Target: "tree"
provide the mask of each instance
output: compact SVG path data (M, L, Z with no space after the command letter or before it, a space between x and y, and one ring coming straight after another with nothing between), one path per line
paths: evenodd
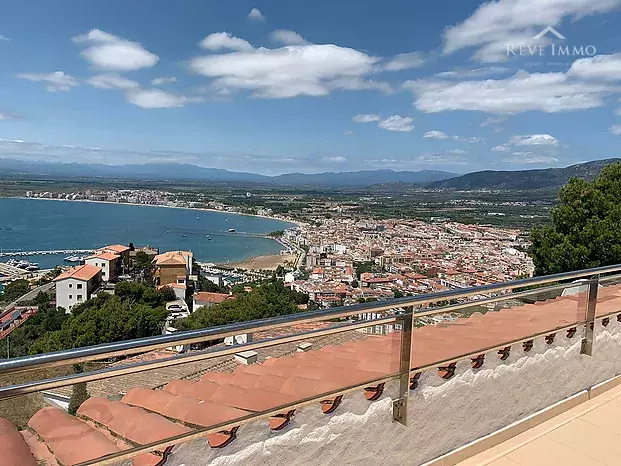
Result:
M4 288L3 296L3 300L7 302L12 302L16 300L25 294L29 291L29 282L24 279L19 279L7 284Z
M152 259L149 255L142 251L138 251L134 257L133 262L133 266L136 270L144 272L147 276L150 273L152 265Z
M531 234L531 246L529 250L535 266L535 275L546 275L621 263L621 163L616 163L606 166L597 178L591 182L573 177L560 191L560 203L552 211L553 226L535 227Z
M72 415L76 415L77 411L83 402L85 402L89 397L87 390L87 386L86 382L80 382L72 385L72 394L70 398L68 409L68 413ZM81 364L76 364L72 366L74 371L77 375L78 374L83 372L83 368Z

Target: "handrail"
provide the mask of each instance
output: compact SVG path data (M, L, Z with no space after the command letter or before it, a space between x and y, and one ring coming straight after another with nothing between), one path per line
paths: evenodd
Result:
M72 364L119 356L124 356L161 349L177 345L184 345L220 339L229 336L245 333L253 333L301 324L351 316L371 312L379 312L414 306L421 306L436 302L460 299L478 295L482 295L532 286L542 285L621 271L621 264L499 283L394 299L385 301L373 302L261 319L253 321L229 324L211 328L179 332L172 334L96 345L0 361L0 374ZM421 315L428 316L449 312L449 306L421 311ZM414 312L414 318L420 314ZM540 292L545 289L540 289L535 292Z

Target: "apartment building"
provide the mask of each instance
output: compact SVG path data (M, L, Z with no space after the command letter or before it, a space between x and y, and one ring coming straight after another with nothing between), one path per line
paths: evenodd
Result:
M68 314L72 307L89 299L102 281L102 268L87 264L75 267L72 267L54 279L56 286L56 306L64 308Z

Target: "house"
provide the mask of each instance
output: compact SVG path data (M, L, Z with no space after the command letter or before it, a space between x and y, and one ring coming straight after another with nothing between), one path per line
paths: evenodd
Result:
M95 253L99 253L106 252L119 255L120 259L118 265L119 269L119 273L125 273L128 271L130 258L130 247L124 245L119 244L109 245L102 247Z
M107 281L114 281L119 274L121 267L121 256L115 253L104 251L102 251L85 259L85 264L100 268L102 273L102 280Z
M156 288L161 289L165 287L171 287L174 292L177 300L184 300L186 296L187 287L184 281L180 283L178 282L176 283L172 283L164 285L160 285Z
M202 292L195 292L193 296L193 310L195 311L201 307L211 307L217 304L219 304L226 300L234 300L235 296L224 293Z
M90 299L91 295L101 282L102 276L102 268L87 264L75 267L72 267L54 279L56 286L56 306L65 308L67 313L70 313L70 309L75 305Z
M170 251L156 255L153 260L154 270L154 279L156 285L166 285L175 283L179 283L179 277L184 277L184 282L190 275L192 271L193 253L188 251Z

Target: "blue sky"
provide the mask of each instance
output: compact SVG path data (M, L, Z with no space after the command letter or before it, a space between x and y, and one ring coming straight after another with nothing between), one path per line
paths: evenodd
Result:
M483 3L460 0L427 2L397 1L201 1L170 2L157 0L90 2L79 1L47 2L24 0L3 4L0 24L0 158L116 164L168 161L270 174L391 168L397 170L436 169L463 172L485 169L519 169L558 166L621 155L621 0L501 0ZM555 29L537 37L549 25Z

